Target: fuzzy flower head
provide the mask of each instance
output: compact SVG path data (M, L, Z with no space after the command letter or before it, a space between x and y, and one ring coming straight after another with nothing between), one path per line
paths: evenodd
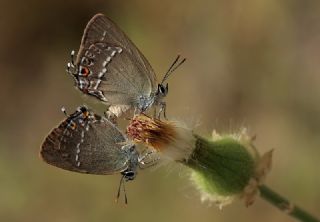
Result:
M195 134L189 129L185 127L181 123L170 121L163 121L151 118L143 114L134 117L127 128L127 135L135 142L141 143L153 148L172 160L182 163L191 170L191 179L196 188L201 192L201 199L215 203L220 207L228 204L237 198L242 198L247 206L251 205L259 193L258 188L262 183L271 166L272 150L261 157L252 143L253 139L249 137L245 129L241 130L239 134L230 134L220 135L214 131L211 138L203 137Z
M162 121L157 119L151 118L145 114L141 114L133 117L133 118L127 128L127 134L133 141L137 143L141 143L158 151L163 154L167 157L176 161L186 160L190 155L194 147L195 139L191 130L179 123L171 121Z
M163 150L167 146L173 141L177 133L171 125L173 125L167 122L163 122L157 119L153 119L143 114L141 115L137 115L132 119L131 123L127 128L127 135L132 138L135 142L142 143L159 151Z

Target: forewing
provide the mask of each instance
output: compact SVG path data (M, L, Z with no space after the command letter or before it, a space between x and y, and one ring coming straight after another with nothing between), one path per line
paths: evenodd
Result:
M90 112L84 112L78 110L67 119L64 121L48 135L43 144L41 149L40 154L44 161L50 164L63 169L82 173L97 174L111 174L123 171L128 167L128 156L121 148L126 140L123 134L110 122L106 119L94 114Z

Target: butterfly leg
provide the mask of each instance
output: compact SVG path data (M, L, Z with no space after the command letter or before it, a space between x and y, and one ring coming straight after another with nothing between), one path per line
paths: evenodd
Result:
M135 106L134 111L134 117L137 113L137 108Z
M154 153L155 153L155 151L147 148L143 150L140 155L139 160L140 161L144 160L147 156L149 156Z
M121 189L122 186L124 195L125 202L126 206L128 202L127 199L127 197L125 187L125 183L124 178L125 176L123 175L120 180L120 183L118 189L117 195L115 200L117 203L120 197Z
M142 169L144 169L152 166L157 164L160 159L160 158L155 150L145 149L141 154L141 155L138 160L139 160L139 167Z
M156 106L152 106L154 107L153 110L154 108L153 118L156 118L157 116L157 110Z
M159 162L160 158L161 157L156 157L151 160L146 162L140 162L139 168L142 169L148 168L155 165Z
M166 103L164 102L160 102L159 106L160 104L160 109L158 113L158 119L160 119L161 114L163 111L163 115L166 120L167 120L166 113Z

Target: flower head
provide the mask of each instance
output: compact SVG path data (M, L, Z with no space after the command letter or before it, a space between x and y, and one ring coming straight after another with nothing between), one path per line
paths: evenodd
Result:
M191 130L181 124L177 122L169 121L162 121L157 119L151 118L144 114L134 116L127 128L127 135L135 142L144 144L155 149L163 154L167 157L176 161L181 161L187 159L190 155L193 149L194 149L195 139Z

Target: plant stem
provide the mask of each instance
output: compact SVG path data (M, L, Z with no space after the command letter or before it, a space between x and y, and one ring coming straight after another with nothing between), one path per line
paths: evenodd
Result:
M304 210L297 206L292 203L283 197L276 193L266 186L264 185L263 185L259 187L261 197L282 211L297 219L298 220L305 222L320 222L320 220L316 218Z

